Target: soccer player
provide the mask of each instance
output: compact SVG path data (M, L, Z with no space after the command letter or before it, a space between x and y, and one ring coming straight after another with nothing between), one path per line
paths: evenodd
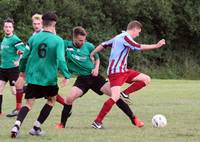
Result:
M65 85L70 77L65 59L64 42L62 38L54 34L57 20L57 15L53 13L49 12L42 16L43 21L44 31L41 32L30 37L28 41L28 44L31 50L28 52L25 51L23 56L20 62L20 76L24 77L24 72L26 73L26 77L27 87L25 96L26 102L26 106L23 106L20 110L15 123L11 130L11 137L14 138L18 137L19 131L23 121L30 110L35 100L36 99L44 97L47 98L47 101L40 113L32 128L29 132L30 135L39 136L44 135L44 131L41 130L41 126L49 115L56 100L56 96L58 92L57 79L58 68L66 79L62 79L62 84Z
M24 51L25 49L24 43L22 41L18 36L13 33L14 31L14 23L13 19L9 18L7 18L4 22L4 26L3 28L5 35L2 41L1 46L1 55L0 74L0 115L2 112L3 92L3 91L7 82L9 81L11 87L11 91L14 96L16 96L16 100L17 100L16 89L14 85L19 75L19 71L18 68L20 57Z
M132 69L127 69L127 60L128 54L130 50L134 51L147 50L159 48L164 45L165 45L165 41L164 39L160 40L157 44L153 44L149 45L141 44L136 43L133 39L140 35L139 34L141 31L142 26L140 22L136 21L133 21L128 24L127 29L126 31L120 34L109 40L104 42L95 48L95 49L91 54L91 59L94 60L94 55L98 52L102 50L104 48L110 47L111 51L109 60L109 64L107 72L110 83L112 96L106 101L105 102L101 110L92 124L93 129L94 128L101 128L102 124L102 122L107 113L111 110L112 106L119 100L121 87L124 83L128 83L131 84L128 88L123 91L123 93L128 94L129 94L138 90L150 83L150 77L147 75L139 72Z
M19 76L18 80L16 82L16 98L17 98L16 100L17 104L16 102L16 107L11 113L6 116L8 117L13 117L17 115L22 106L22 102L23 94L25 93L26 87L25 82L23 78ZM37 13L32 16L32 24L33 28L34 32L33 30L33 35L38 33L42 31L43 31L42 19L42 15ZM58 95L56 97L56 101L63 105L64 105L64 98L62 96ZM55 34L55 31L54 32Z
M10 113L5 116L9 117L12 117L17 116L18 113L22 106L22 100L24 92L26 89L25 82L22 77L19 76L18 80L15 82L17 82L15 86L16 88L16 106L14 110ZM38 33L43 30L42 27L43 27L42 22L42 15L40 14L34 14L32 17L32 25L34 32L33 30L33 35L37 33ZM18 82L20 82L20 86L19 84Z
M62 113L61 118L61 122L55 126L57 127L55 128L64 128L66 124L68 118L71 114L72 105L75 100L80 97L87 93L88 90L91 89L96 93L99 95L105 94L109 96L111 96L110 85L111 84L104 79L98 72L99 72L99 66L100 62L98 54L95 55L95 59L94 64L90 58L90 54L93 50L95 46L91 43L86 41L86 38L87 34L84 28L78 26L74 28L72 33L73 41L70 41L66 40L65 43L66 54L65 54L69 71L73 74L77 75L78 76L66 99L64 107ZM126 103L123 100L119 99L116 103L119 108L128 116L132 123L138 127L142 127L144 125L143 124L139 122L137 118Z

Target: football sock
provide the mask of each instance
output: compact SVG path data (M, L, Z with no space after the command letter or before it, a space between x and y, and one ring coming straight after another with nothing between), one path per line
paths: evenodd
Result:
M23 106L20 110L17 116L17 120L21 122L22 123L29 111L29 108L27 106Z
M129 94L138 90L144 87L145 85L146 84L142 81L136 81L138 82L133 82L135 83L131 84L131 86L130 86L122 92L126 93L124 94Z
M95 122L101 123L104 118L109 111L110 111L112 107L115 103L115 101L111 98L109 98L104 104L96 119Z
M64 99L63 97L58 94L56 97L56 101L63 105L65 104Z
M0 113L2 113L2 107L3 95L1 93L0 98Z
M117 106L128 116L131 121L132 121L134 117L134 113L133 112L127 103L126 103L121 99L119 99L116 103Z
M46 103L40 112L39 116L38 117L37 121L41 123L39 124L43 124L43 123L49 115L53 107L47 104Z
M62 109L61 120L61 124L65 125L63 126L65 127L68 117L72 114L69 113L71 113L72 105L69 105L65 104L63 110Z
M23 94L24 93L23 89L17 89L16 92L16 110L20 110L22 106L22 102Z

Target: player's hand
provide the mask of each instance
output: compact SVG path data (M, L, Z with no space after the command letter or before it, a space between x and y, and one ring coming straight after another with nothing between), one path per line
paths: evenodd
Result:
M96 68L94 68L91 73L92 73L92 76L98 76L98 69Z
M163 39L159 41L156 45L157 48L159 48L164 45L166 44L165 41L165 39Z
M16 89L23 89L23 87L25 83L25 74L24 73L20 73L20 74L15 84Z
M65 79L61 80L60 85L62 87L66 86L68 82L69 79L63 78Z
M91 52L90 57L91 61L92 59L93 64L95 64L95 59L93 54Z
M13 61L14 64L17 68L19 65L19 61L17 60L18 61Z

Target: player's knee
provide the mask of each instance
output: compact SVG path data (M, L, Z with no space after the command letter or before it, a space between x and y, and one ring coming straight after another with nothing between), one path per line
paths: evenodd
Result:
M56 97L55 96L53 97L49 97L47 100L47 104L51 106L54 106L56 102Z
M32 105L28 103L27 103L26 106L30 111L32 107Z
M67 96L66 101L65 103L69 105L73 105L72 104L75 99L74 97L68 97Z
M151 82L151 80L150 76L146 75L145 78L144 82L146 86L147 85Z

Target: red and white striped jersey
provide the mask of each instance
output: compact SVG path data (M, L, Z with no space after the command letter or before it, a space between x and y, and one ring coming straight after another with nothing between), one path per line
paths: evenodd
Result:
M122 33L109 40L102 43L102 45L104 48L111 47L111 51L109 59L109 65L107 71L107 73L108 75L116 73L122 73L128 71L127 68L127 57L130 50L131 48L134 51L140 51L141 49L140 50L141 45L135 42L130 35L126 32L122 32Z

